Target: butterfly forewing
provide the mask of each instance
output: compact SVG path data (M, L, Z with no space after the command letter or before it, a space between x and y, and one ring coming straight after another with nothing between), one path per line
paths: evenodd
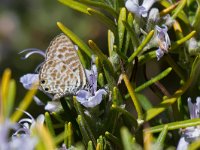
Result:
M54 99L57 99L65 95L75 95L78 90L81 89L85 88L87 83L84 69L80 61L76 50L73 44L68 37L63 34L57 36L51 43L46 52L46 58L44 63L41 68L39 75L40 83L41 88L48 93L54 94Z

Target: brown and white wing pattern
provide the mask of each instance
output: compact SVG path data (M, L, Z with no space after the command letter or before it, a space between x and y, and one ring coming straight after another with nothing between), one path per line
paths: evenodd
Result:
M39 75L40 85L43 90L48 93L54 94L54 98L52 99L57 99L64 96L65 95L75 95L78 90L86 87L87 81L84 69L79 59L77 52L77 50L75 50L75 47L68 37L63 34L61 34L56 37L50 44L46 52L46 56L45 61L40 70Z

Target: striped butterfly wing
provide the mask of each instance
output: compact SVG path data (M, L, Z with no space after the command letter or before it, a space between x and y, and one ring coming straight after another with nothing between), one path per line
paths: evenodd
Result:
M50 44L46 52L46 56L45 61L41 68L39 75L40 85L45 92L49 93L54 94L54 98L52 99L57 99L64 96L65 95L75 95L78 90L86 87L87 81L84 69L80 61L76 50L73 43L72 43L68 37L63 34L61 34L56 37Z

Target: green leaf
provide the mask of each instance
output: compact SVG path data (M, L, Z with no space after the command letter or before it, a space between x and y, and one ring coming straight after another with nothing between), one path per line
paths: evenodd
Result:
M123 108L119 106L113 105L112 105L111 109L112 109L123 114L124 115L128 118L129 118L129 119L134 127L137 128L138 124L137 121L133 116L133 115Z
M197 1L198 7L196 11L195 17L192 23L192 25L197 32L199 32L200 30L200 25L199 27L200 23L200 1L198 0Z
M116 87L113 88L113 93L112 98L113 96L112 101L112 103L115 105L120 106L122 103L122 99L120 97L119 89Z
M83 138L82 138L85 144L85 145L90 141L90 137L84 124L83 118L79 115L78 114L77 120L81 133L81 134Z
M143 94L136 93L136 96L143 109L146 111L153 107L149 100L145 97L147 96L141 95Z
M171 51L175 49L179 46L184 43L191 38L196 34L196 31L193 31L191 32L187 35L179 40L178 40L172 44L171 49L168 50Z
M200 119L198 118L194 119L192 119L181 121L174 122L162 125L155 126L147 129L145 130L144 131L144 132L148 132L155 133L163 131L163 128L166 126L168 126L168 131L172 130L176 130L177 129L189 127L194 126L196 126L200 124Z
M74 33L61 23L59 22L57 22L58 27L70 38L73 42L79 46L82 51L83 49L83 53L84 51L91 59L92 53L89 47L76 35Z
M89 141L88 144L87 150L94 150L92 143L92 141Z
M52 116L58 121L59 121L59 122L64 124L64 121L60 115L55 112L52 112Z
M104 78L103 74L101 73L99 73L98 78L98 82L101 88L102 87L105 85Z
M181 13L177 13L178 18L180 18L185 24L189 25L190 24L187 16L184 12L184 11L179 12ZM171 6L170 2L166 0L161 0L160 3L162 5L167 8ZM180 10L176 10L177 12ZM180 9L180 6L179 7L178 9ZM180 5L182 4L178 4ZM174 14L174 11L173 12Z
M126 54L129 47L130 39L134 48L134 50L139 46L139 42L137 37L135 33L135 31L133 27L133 23L134 17L133 19L132 13L128 13L128 15L127 22L123 22L124 25L127 31L125 45L125 47L123 51L124 51L124 54Z
M128 76L124 73L123 74L122 73L123 79L130 95L132 101L135 107L138 117L139 118L136 120L141 121L143 120L143 114L141 106L137 98L134 90L133 87L130 82Z
M118 44L118 49L120 52L123 44L124 39L125 27L123 23L123 21L126 21L126 8L122 7L124 8L121 8L118 20L118 38L119 46Z
M129 23L125 22L123 22L124 26L126 27L127 33L131 38L132 43L134 47L135 48L139 46L139 41L135 31L133 27L132 29L133 23L132 25L129 21ZM131 19L133 19L132 17Z
M136 56L142 51L145 46L151 39L154 33L154 30L153 30L151 31L150 31L148 35L146 37L142 42L140 45L133 54L129 57L128 61L129 63L133 61Z
M14 103L16 92L16 84L15 80L11 79L9 85L9 87L8 92L9 92L7 97L6 108L7 106L6 111L6 115L5 113L6 118L10 118L8 117L10 116L13 109Z
M120 143L121 143L119 139L117 138L119 137L114 136L114 135L107 131L105 133L105 137L113 143L117 145L121 150L122 148Z
M53 126L51 118L48 112L45 112L45 122L47 127L49 131L53 138L55 136L55 132Z
M172 17L174 20L183 9L185 6L187 2L187 0L182 0L179 4L177 8L175 10L173 15L172 16Z
M146 88L158 81L162 79L168 75L172 70L171 66L170 68L169 66L168 68L156 76L150 79L150 80L139 86L135 89L135 92L137 92L141 91Z
M89 142L90 139L96 147L97 142L96 144L96 142L95 137L89 125L85 119L84 115L85 116L82 108L78 101L77 101L75 97L73 97L74 105L75 108L78 114L79 114L78 119L79 127L83 127L82 128L83 131L80 131L84 133L83 137L84 136L87 136L85 137L89 136L89 140L85 141L86 142L85 144ZM88 133L85 133L86 132Z
M94 17L98 19L107 26L108 30L109 29L114 33L116 33L117 29L116 31L116 26L114 22L115 21L113 21L106 16L102 13L99 11L89 8L87 9L90 14Z
M116 18L117 18L117 14L118 15L116 11L111 7L107 5L102 2L93 1L89 0L80 0L80 2L85 4L88 5L92 6L97 7L104 10L108 12Z
M97 140L97 145L99 144L99 149L99 150L103 150L104 145L103 138L101 135ZM97 147L98 147L98 146L97 146Z
M110 30L108 30L108 45L109 55L110 57L113 51L114 47L114 45L115 37L112 31Z
M83 13L90 15L88 11L87 10L88 6L86 5L84 5L79 2L72 0L58 0L59 2L71 8Z
M146 62L151 60L155 58L156 58L156 51L151 51L147 53L146 53L143 55L139 56L138 61L140 64L141 65L145 64Z
M162 131L159 135L159 136L156 141L156 146L157 148L155 149L158 149L164 146L164 141L166 137L168 130L168 125L165 125Z
M24 110L25 111L31 103L33 99L33 96L36 94L37 90L37 89L34 85L34 88L32 90L28 91L24 98L23 99L20 103L18 107L16 107L20 110ZM13 122L17 122L23 114L23 112L21 111L15 111L13 115L12 113L11 119Z
M72 124L70 121L67 125L67 148L70 148L73 144L74 143L73 140L73 131Z
M132 147L133 149L132 145L133 147L132 142L132 136L129 132L127 128L123 127L122 127L120 131L121 135L122 139L121 137L123 144L124 150L133 150Z
M200 147L200 140L198 139L194 141L188 146L188 150L198 150Z

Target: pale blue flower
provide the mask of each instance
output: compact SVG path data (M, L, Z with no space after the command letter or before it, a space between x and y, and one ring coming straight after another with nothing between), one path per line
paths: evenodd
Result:
M39 83L39 74L25 74L27 75L22 75L24 76L20 77L20 81L23 85L25 89L30 89L34 86L32 85Z
M31 135L33 127L34 127L36 122L42 124L44 123L44 116L39 116L37 120L34 120L32 116L26 112L23 113L26 113L30 118L21 119L18 123L13 123L10 121L8 119L3 122L0 123L0 150L23 150L21 149L30 150L34 150L37 143L38 143L38 139L35 135ZM13 133L12 135L12 131L15 131L14 135ZM10 136L11 135L13 136Z
M156 33L155 31L156 36L156 40L159 47L157 51L156 52L157 60L161 60L159 59L165 54L163 53L168 53L168 49L170 48L171 44L171 42L169 36L167 32L168 30L167 26L163 25L164 26L160 27L156 25L155 30L156 28Z
M92 65L92 67L90 71L86 70L86 74L88 79L90 88L87 90L79 90L76 95L77 102L78 100L83 106L88 107L94 107L101 103L103 95L105 95L108 93L103 89L101 89L97 90L97 74L98 76L96 65Z
M194 126L192 127L187 127L184 131L179 141L177 148L177 150L187 150L189 144L194 141L200 139L200 126ZM191 119L198 118L200 117L200 97L197 97L196 99L196 103L192 103L191 98L188 98L188 106L190 114L190 117Z
M83 90L78 91L77 95L76 97L79 102L86 107L94 107L101 103L102 99L102 96L107 94L107 93L104 89L100 89L97 91L93 94L92 95L89 91Z
M34 136L30 134L33 132L33 129L37 123L38 124L43 125L44 123L44 115L39 115L36 120L27 112L23 111L29 118L24 118L19 121L18 124L21 127L17 129L17 130L12 136L12 140L10 141L11 147L11 149L21 150L22 149L30 150L34 150L37 143L38 143L38 139L37 136L34 135Z
M13 123L11 123L7 118L4 122L0 122L0 150L8 150L10 149L9 138L9 134L10 130L12 130L18 127L17 126L17 125Z
M136 16L141 17L139 16L146 17L148 16L148 12L149 10L156 1L157 0L143 0L143 2L140 6L139 3L139 1L137 0L127 0L125 4L126 8L131 12L135 14Z
M38 142L38 139L36 137L26 136L22 136L18 137L12 137L12 139L9 143L10 147L8 150L35 150L35 147Z
M164 53L159 47L156 51L157 61L161 60L159 59L163 57Z
M24 88L29 90L34 87L32 86L36 84L36 85L39 84L39 74L25 74L27 75L22 75L24 76L20 77L20 81L24 87ZM33 98L37 105L42 106L45 104L36 96L33 97Z

